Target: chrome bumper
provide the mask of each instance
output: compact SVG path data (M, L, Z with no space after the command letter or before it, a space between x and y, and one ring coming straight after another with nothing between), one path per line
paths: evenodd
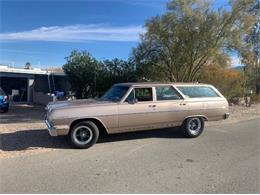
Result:
M56 128L51 125L47 119L44 120L46 125L48 129L49 134L52 136L58 136L58 134Z

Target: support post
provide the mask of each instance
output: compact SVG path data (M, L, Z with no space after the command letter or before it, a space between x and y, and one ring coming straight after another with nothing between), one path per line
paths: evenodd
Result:
M33 94L34 88L33 90L34 81L34 77L32 78L28 78L27 93L27 102L33 102Z

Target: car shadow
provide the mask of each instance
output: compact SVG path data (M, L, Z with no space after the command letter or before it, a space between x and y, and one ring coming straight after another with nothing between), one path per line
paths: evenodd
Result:
M102 135L99 140L98 143L114 142L121 141L133 140L151 138L170 138L181 139L185 138L183 135L183 134L179 127L177 127L173 128L161 129L142 131L121 133L109 135Z
M73 149L73 146L71 146L66 136L50 137L46 129L38 129L36 130L24 130L16 132L4 133L0 134L0 149L3 151L21 151L25 150L29 148L41 148L64 149ZM152 138L166 138L170 139L172 138L176 139L180 139L184 138L179 128L173 128L169 129L164 129L145 131L127 133L123 133L110 135L101 135L99 139L97 144L102 144L102 143L122 141L131 140L143 139Z

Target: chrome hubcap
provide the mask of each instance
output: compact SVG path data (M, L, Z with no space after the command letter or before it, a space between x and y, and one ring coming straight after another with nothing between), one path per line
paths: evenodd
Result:
M191 134L195 135L199 133L201 128L201 122L199 118L193 118L189 121L188 126L188 128Z
M89 127L85 126L80 126L76 128L73 133L73 138L75 141L77 143L81 145L83 144L87 144L91 141L93 137L93 133Z

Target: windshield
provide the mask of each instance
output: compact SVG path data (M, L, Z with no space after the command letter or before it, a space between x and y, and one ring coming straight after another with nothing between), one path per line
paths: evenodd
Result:
M118 102L121 100L128 90L130 88L127 86L114 86L108 90L101 98L101 100L109 101Z

